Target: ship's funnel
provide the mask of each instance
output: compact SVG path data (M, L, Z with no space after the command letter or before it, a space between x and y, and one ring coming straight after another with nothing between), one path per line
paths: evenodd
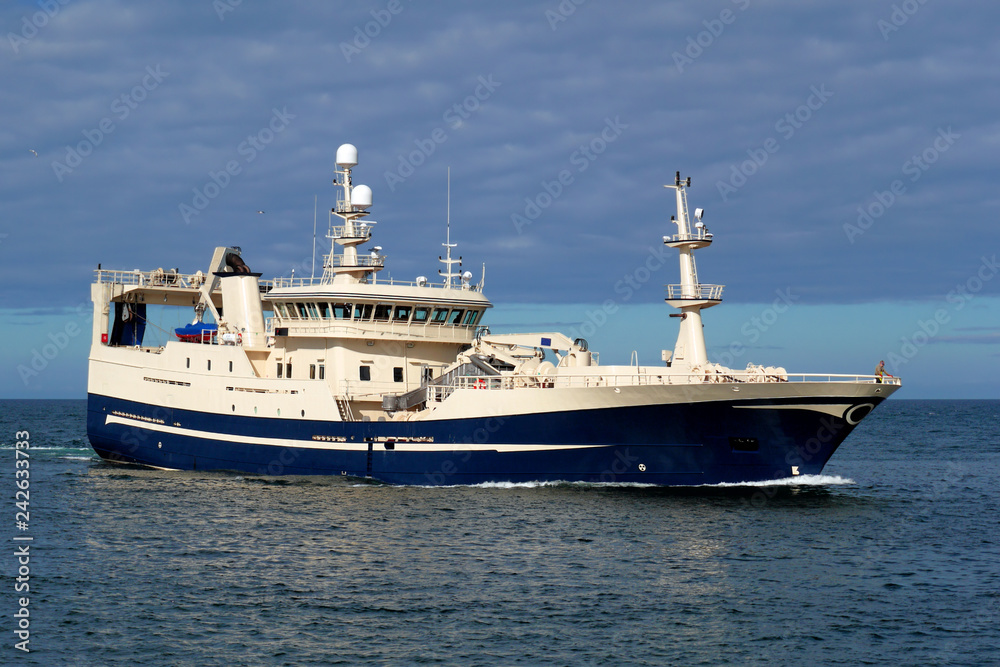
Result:
M223 307L223 317L230 331L239 335L243 347L251 349L264 348L266 344L266 334L259 288L260 273L216 273L221 279Z

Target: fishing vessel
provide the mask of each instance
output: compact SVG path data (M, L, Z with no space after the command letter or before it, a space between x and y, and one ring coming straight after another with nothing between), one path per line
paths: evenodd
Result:
M379 246L370 247L376 223L370 220L372 189L351 181L359 158L353 144L337 149L334 184L342 192L331 210L330 247L319 276L263 280L249 268L254 260L238 246L216 247L204 271L98 269L92 288L94 321L88 380L88 436L96 453L107 460L170 470L232 470L264 475L342 475L400 484L443 485L547 481L689 485L754 482L818 473L857 424L900 386L898 377L793 374L776 367L728 368L708 360L701 311L721 304L723 286L699 282L694 253L714 243L700 209L689 215L686 192L691 183L677 173L671 185L677 209L662 243L679 252L679 283L666 286L666 304L677 310L679 329L673 350L664 350L660 365L602 365L585 340L555 332L491 333L486 316L492 304L457 257L449 235L436 279L381 280L386 258ZM159 344L143 343L154 311L180 309L190 321Z

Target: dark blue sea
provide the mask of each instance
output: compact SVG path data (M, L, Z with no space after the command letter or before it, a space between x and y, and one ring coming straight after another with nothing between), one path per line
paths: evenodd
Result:
M386 486L336 478L271 478L219 473L150 471L100 462L85 440L84 401L0 401L0 482L4 487L0 604L0 663L10 665L666 665L979 665L1000 663L1000 401L892 401L884 404L849 437L820 477L796 484L676 489L570 484L431 488ZM16 442L17 430L29 432L30 516L26 530L16 528ZM26 622L30 654L14 648ZM27 544L27 566L17 562Z

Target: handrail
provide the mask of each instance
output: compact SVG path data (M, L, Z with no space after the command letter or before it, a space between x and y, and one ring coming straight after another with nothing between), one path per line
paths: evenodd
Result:
M708 284L700 284L688 285L676 284L666 285L667 291L667 299L694 299L721 300L724 285Z
M670 242L695 241L702 241L711 242L713 239L713 234L709 232L703 227L694 233L680 234L675 234L669 237L664 237L670 239Z
M172 287L190 289L197 289L204 283L207 278L202 272L191 274L183 274L173 270L167 271L160 269L150 271L95 269L96 283L108 283L124 285L132 285L154 287Z
M338 254L331 257L327 256L330 261L330 265L334 267L383 267L386 255L380 255L374 256L358 254L353 262L349 262L343 255Z
M129 270L95 269L95 282L146 287L171 287L187 289L197 289L209 278L203 272L187 274L158 270L144 271L136 269ZM332 284L332 280L317 277L276 277L272 279L261 279L259 283L261 292L265 293L274 288L301 287ZM479 292L479 286L475 284L456 286L443 283L390 279L378 280L381 285L452 289L458 291L466 291ZM369 266L372 261L370 256L358 258L367 263L359 262L359 266ZM218 286L215 291L220 292ZM380 260L386 256L380 256Z
M739 372L714 371L692 374L654 374L647 371L639 373L619 374L605 374L601 373L564 375L559 374L543 375L506 375L498 377L460 376L447 383L434 386L429 397L432 401L435 396L446 397L458 389L492 390L603 387L666 385L712 384L795 383L849 383L878 384L878 378L872 375L820 374L802 374ZM901 385L901 379L885 377L880 383L890 385Z
M336 239L362 239L369 240L372 236L372 228L368 225L375 224L370 222L361 223L357 222L350 226L346 225L335 226L331 226L330 231L326 237Z
M267 283L277 288L301 287L327 285L333 284L330 279L317 276L315 277L276 277L270 281L261 281L261 285ZM379 279L378 285L401 286L453 289L459 291L469 291L476 292L480 291L477 285L473 284L458 286L450 286L445 283L418 282L389 278L387 279Z

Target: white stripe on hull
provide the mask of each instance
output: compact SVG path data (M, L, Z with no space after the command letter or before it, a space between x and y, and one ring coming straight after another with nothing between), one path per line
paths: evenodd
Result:
M331 443L311 440L295 440L226 434L153 423L108 414L105 424L115 424L175 435L227 442L277 447L292 447L338 451L368 451L368 441ZM549 451L575 449L585 449L605 447L610 445L576 445L512 444L436 443L394 441L394 451L444 452L459 451L486 451L511 452ZM385 444L376 441L376 445Z
M786 404L782 405L735 405L732 407L743 409L782 410L808 410L822 413L837 417L842 417L848 409L852 407L852 404Z

